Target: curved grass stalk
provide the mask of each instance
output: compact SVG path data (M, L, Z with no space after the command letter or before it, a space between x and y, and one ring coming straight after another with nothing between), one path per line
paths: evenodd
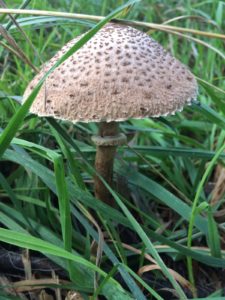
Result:
M213 46L212 46L209 44L197 38L195 38L191 36L170 30L163 30L169 33L177 35L193 41L206 47L217 53L221 58L225 59L225 55L223 53Z
M157 29L161 31L166 31L170 30L172 34L173 33L179 33L177 32L184 33L189 33L207 37L210 38L218 38L224 40L225 40L225 36L224 34L209 32L202 31L189 28L186 28L168 25L151 23L147 22L131 21L124 21L132 25L143 26L152 29ZM0 12L1 14L1 10Z
M12 53L18 57L19 59L23 60L23 59L17 51L13 48L4 43L5 42L0 41L0 46L1 46L7 50L8 51ZM26 63L25 60L24 62Z
M38 72L38 69L34 66L30 60L24 53L20 48L19 46L15 40L7 31L1 24L0 27L0 36L4 38L17 53L23 61L27 63L35 72Z
M140 26L145 27L151 29L156 29L162 31L167 31L171 29L172 33L178 32L183 33L189 33L204 36L210 38L216 38L220 39L225 40L225 35L223 34L218 33L206 32L198 30L193 29L167 25L162 24L158 24L147 22L135 21L131 20L127 20L115 19L122 23L134 26ZM77 19L86 19L94 21L101 21L105 18L103 16L99 16L83 14L79 14L60 12L51 11L39 10L17 9L0 9L0 14L13 14L34 15L51 16L68 18Z
M202 78L196 76L196 79L200 82L201 82L209 86L214 89L218 92L223 93L225 96L225 91L212 84L207 81L202 79Z
M205 18L201 16L191 15L184 15L176 17L175 17L171 19L166 20L168 21L163 22L163 25L166 25L171 23L177 21L188 19L193 19L201 21L205 23L211 24L215 26L216 27L218 27L216 23L213 21L209 19Z

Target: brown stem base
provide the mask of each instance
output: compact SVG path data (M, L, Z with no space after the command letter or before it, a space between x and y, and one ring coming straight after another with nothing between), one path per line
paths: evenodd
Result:
M114 156L116 152L116 147L112 147L98 146L96 155L95 164L96 171L103 177L108 184L112 187L113 179L113 166ZM113 200L111 194L106 187L100 178L96 175L94 180L95 188L95 197L111 206L113 206Z
M98 174L112 187L113 181L113 168L114 158L116 151L117 145L122 143L117 141L117 138L121 140L121 136L119 134L119 128L118 123L114 122L106 123L105 122L100 124L99 133L99 137L96 137L92 140L97 144L97 149L95 161L95 167ZM96 174L94 181L95 197L111 206L114 206L114 202L113 198L111 194L100 178Z

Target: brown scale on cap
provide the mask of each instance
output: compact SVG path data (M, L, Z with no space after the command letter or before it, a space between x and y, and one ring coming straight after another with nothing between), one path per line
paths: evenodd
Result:
M104 121L108 122L125 120L131 118L156 117L173 113L197 98L197 84L193 75L184 65L174 58L159 44L146 34L131 27L117 24L110 23L104 27L90 40L67 60L52 72L42 87L31 108L31 112L41 116L48 116L78 122ZM80 36L67 43L49 62L43 66L39 74L31 81L24 94L24 100L28 96L39 80L62 55L79 40Z

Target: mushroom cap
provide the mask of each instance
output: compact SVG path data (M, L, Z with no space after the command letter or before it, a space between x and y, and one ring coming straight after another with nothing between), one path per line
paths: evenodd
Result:
M183 108L184 104L190 104L197 96L197 83L192 73L180 62L173 57L159 44L146 34L129 26L109 23L99 31L83 46L52 72L42 86L32 106L30 111L40 116L49 116L74 122L122 121L131 118L137 118L165 116ZM51 59L45 64L40 71L29 84L24 94L24 100L28 96L46 71L50 69L60 57L82 37L79 36L69 42Z

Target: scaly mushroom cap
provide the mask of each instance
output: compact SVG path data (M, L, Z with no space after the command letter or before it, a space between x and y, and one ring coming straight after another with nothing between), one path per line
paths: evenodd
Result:
M104 27L90 40L81 48L51 73L42 87L31 108L31 112L41 116L49 116L74 122L119 121L133 118L156 117L173 113L195 99L197 95L197 83L191 72L181 63L173 57L159 44L146 34L131 27L117 24L110 23ZM48 62L42 68L39 74L31 81L24 94L24 100L28 96L45 72L49 70L62 55L79 40L80 36L69 42Z

